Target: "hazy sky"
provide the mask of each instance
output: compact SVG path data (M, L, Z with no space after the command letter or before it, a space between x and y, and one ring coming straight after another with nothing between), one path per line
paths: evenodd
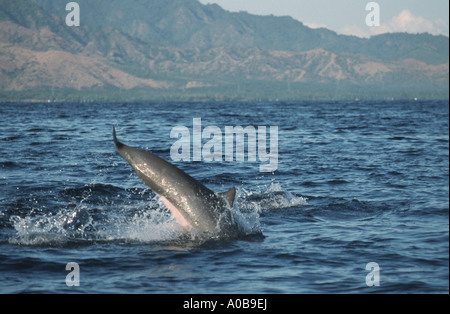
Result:
M449 37L449 0L376 0L380 8L380 27L370 27L366 25L366 17L369 13L366 9L366 4L372 1L364 0L200 0L201 4L216 3L226 10L235 12L240 11L246 11L253 14L282 16L289 15L311 27L325 27L342 34L349 34L364 37L387 32L406 32L415 33L428 32L434 34L443 34Z

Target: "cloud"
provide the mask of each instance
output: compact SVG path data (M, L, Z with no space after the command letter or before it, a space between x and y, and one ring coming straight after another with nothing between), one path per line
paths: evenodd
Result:
M414 33L430 33L434 35L442 35L449 36L449 25L447 21L440 19L432 21L420 16L416 16L409 10L403 10L396 16L395 16L389 21L385 23L382 22L380 26L376 27L364 27L349 25L344 26L340 31L341 34L354 35L361 37L367 37L387 33L401 32Z
M422 33L427 32L433 34L442 34L442 20L435 21L431 21L420 16L415 16L411 11L407 10L403 10L389 22L381 25L372 29L372 33L374 34L398 32L417 33ZM447 34L448 36L448 29Z
M311 23L307 22L303 22L304 25L308 27L313 29L326 28L328 29L329 27L325 24Z
M364 28L359 26L353 25L344 25L346 26L340 28L337 32L340 34L347 35L351 35L359 37L369 37L372 35L371 34L368 27Z

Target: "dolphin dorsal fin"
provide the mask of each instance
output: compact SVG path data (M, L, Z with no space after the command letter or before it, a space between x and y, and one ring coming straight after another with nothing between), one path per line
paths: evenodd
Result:
M226 199L231 207L233 207L236 193L236 188L234 187L229 190L225 192L218 194L221 196Z

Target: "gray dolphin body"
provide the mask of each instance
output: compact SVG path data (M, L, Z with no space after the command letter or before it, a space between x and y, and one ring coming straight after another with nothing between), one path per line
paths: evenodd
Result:
M234 201L236 191L234 187L227 192L219 194L212 191L196 180L175 166L155 155L149 152L145 151L122 144L117 140L115 128L113 134L116 151L129 163L143 182L152 190L159 195L175 217L178 223L189 229L193 228L199 231L212 234L218 234L226 232L232 232L237 229L231 211Z

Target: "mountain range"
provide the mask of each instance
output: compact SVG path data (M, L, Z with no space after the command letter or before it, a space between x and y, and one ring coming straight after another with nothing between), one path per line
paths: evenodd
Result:
M0 100L139 100L180 99L191 100L214 99L265 99L410 98L419 97L448 99L449 75L449 38L444 36L399 33L374 36L368 39L341 35L326 29L312 29L291 17L257 16L245 12L231 13L216 5L204 5L195 0L79 0L81 27L66 26L66 4L70 1L60 0L0 0Z

